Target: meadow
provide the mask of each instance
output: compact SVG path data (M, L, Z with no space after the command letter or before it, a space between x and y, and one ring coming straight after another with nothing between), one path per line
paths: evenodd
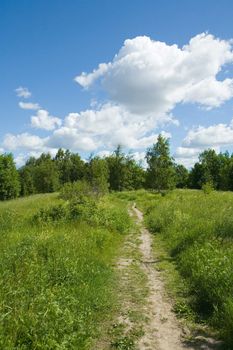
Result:
M116 297L113 292L116 281L112 264L116 258L124 236L130 226L130 221L126 210L121 201L107 197L101 199L95 206L85 203L79 206L79 210L73 205L72 215L68 215L68 202L61 200L57 193L32 196L0 203L0 337L0 348L5 350L20 349L89 349L98 337L114 309ZM65 209L67 216L63 216Z
M113 193L99 198L79 197L78 202L73 189L67 188L65 192L32 196L0 203L0 349L92 349L96 341L106 329L106 325L112 317L119 302L116 295L117 275L113 267L120 254L125 237L132 228L132 223L127 213L127 205L134 203L144 212L145 224L154 236L155 249L164 249L180 279L183 290L179 291L184 299L184 304L174 306L184 319L191 316L195 323L211 326L231 348L233 341L233 195L229 192L186 190L176 190L164 193L159 193L143 190Z
M213 191L209 193L195 190L176 190L171 192L159 194L142 190L134 193L126 193L119 195L128 200L135 201L145 214L145 222L150 231L154 234L158 244L163 246L183 281L185 299L187 303L180 312L190 314L189 309L199 323L207 324L217 330L222 338L231 347L233 343L233 194L229 192L219 192Z

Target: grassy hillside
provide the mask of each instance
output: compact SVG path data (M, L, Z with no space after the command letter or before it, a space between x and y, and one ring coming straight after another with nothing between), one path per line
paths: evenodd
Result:
M49 208L60 208L59 204L65 206L64 202L55 194L49 195L38 195L12 201L0 203L0 334L0 349L89 349L93 340L101 330L114 305L114 291L115 276L111 265L116 256L124 233L128 230L130 224L127 213L121 202L113 198L105 198L101 200L96 211L91 213L89 208L83 208L87 213L75 219L46 220L44 215L41 221L34 219L41 215L40 209L43 208L43 214ZM101 213L101 219L97 218Z
M224 339L232 346L233 342L233 194L229 192L213 192L207 195L203 191L187 190L176 190L164 196L157 194L141 191L119 195L136 202L138 206L142 208L145 214L145 220L150 231L156 235L176 264L178 270L185 280L188 291L186 291L189 304L196 314L199 321L205 321L220 331Z

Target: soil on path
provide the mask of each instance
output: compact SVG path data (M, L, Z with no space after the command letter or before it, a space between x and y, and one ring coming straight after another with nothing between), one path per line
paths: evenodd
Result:
M146 275L147 276L149 293L148 293L147 304L144 309L148 320L144 327L144 336L138 341L138 350L162 350L203 349L219 349L219 343L211 338L197 337L192 345L185 340L185 335L180 324L172 310L171 302L166 295L165 287L159 271L156 268L156 261L153 256L152 251L152 237L148 230L142 225L143 218L143 214L133 205L132 209L136 217L137 223L140 227L140 233L141 243L139 247L142 258L141 267Z
M114 265L117 271L119 282L116 290L120 303L112 324L107 326L100 339L94 345L93 350L111 350L115 349L124 350L192 350L196 349L207 350L218 350L222 349L222 344L204 333L200 334L195 334L189 330L186 326L177 319L175 314L172 310L172 301L169 299L162 274L159 268L159 262L152 250L153 237L150 233L143 225L143 215L135 204L129 210L129 214L135 218L138 228L125 237L125 242L122 248L120 257Z

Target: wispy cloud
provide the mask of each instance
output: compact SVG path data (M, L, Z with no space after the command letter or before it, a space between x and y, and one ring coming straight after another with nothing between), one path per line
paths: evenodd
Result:
M20 101L19 103L19 107L22 109L29 110L38 110L40 107L38 103L24 102Z
M28 88L24 87L20 87L22 86L19 87L15 90L18 97L28 98L31 97L32 94L31 93Z

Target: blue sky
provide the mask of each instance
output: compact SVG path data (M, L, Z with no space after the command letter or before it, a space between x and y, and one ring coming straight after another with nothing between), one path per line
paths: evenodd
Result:
M160 131L170 137L172 153L178 161L190 167L196 159L199 151L209 147L219 150L232 149L233 141L233 82L233 56L231 47L233 2L225 0L220 2L200 0L194 1L173 0L141 1L72 0L28 1L0 0L0 88L1 116L0 147L2 151L13 152L19 166L30 155L38 155L44 151L56 152L57 147L68 147L86 157L91 152L104 154L110 151L120 142L139 159L143 157L144 151ZM15 90L20 87L27 88L32 95L28 97L18 96ZM96 69L98 76L93 78L90 74ZM166 43L160 49L158 42ZM191 38L196 38L192 46L190 42ZM104 68L99 68L99 63L104 63ZM80 80L82 72L88 73Z

